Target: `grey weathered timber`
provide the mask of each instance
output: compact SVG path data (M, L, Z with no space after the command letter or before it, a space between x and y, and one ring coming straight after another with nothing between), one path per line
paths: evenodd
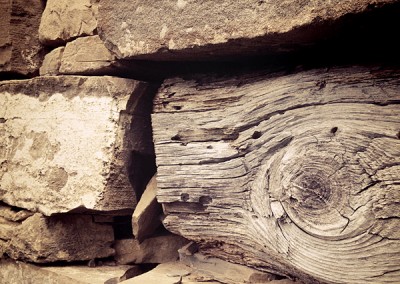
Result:
M172 79L166 80L156 96L152 119L158 170L157 181L158 185L157 200L163 204L166 215L164 225L173 232L202 244L201 251L235 262L294 276L313 283L400 283L400 138L400 71L352 67L328 70L324 69L288 74L252 74L244 76L225 78L200 77L192 80Z

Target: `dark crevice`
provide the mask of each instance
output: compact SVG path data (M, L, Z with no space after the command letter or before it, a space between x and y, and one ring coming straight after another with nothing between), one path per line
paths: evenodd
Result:
M112 224L114 232L114 236L115 240L128 239L129 239L133 238L132 225L131 221L132 217L133 216L129 215L127 216L115 216Z
M130 180L132 185L135 190L137 200L139 200L143 193L147 185L150 180L155 174L157 169L155 159L155 155L149 155L143 154L139 152L134 151L132 155L130 169L129 174L130 172Z
M135 57L142 59L124 60L119 62L119 70L126 69L118 75L120 76L152 81L156 79L160 80L164 78L177 76L190 78L197 73L212 73L224 75L243 74L255 69L270 72L284 71L289 73L323 67L357 65L381 65L398 66L400 62L398 52L400 45L395 36L398 32L397 28L400 24L400 3L394 3L378 7L370 8L366 12L357 14L348 14L336 20L320 21L316 20L309 25L297 28L285 34L277 34L251 39L243 39L231 40L226 43L199 47L195 49L191 48L173 52L169 51L157 54L146 55ZM327 83L322 81L318 85L319 89L323 89ZM219 56L216 51L222 50L228 53Z

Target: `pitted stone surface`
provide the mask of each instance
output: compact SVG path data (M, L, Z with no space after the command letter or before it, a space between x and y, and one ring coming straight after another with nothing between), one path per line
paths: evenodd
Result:
M58 46L79 36L89 35L93 35L97 25L97 19L96 19L98 0L48 0L40 23L39 34L39 38L42 43L53 46Z
M40 43L38 37L38 32L40 20L44 7L42 0L32 0L28 2L24 0L0 0L0 72L8 72L17 73L25 75L35 74L38 70L44 57L44 48Z
M139 99L147 85L133 80L110 77L101 77L58 76L54 77L40 77L31 80L15 81L4 81L0 84L0 200L10 205L34 211L39 211L46 215L84 209L106 211L134 209L137 201L130 179L132 152L135 148L135 134L130 131L134 122L134 114L140 107ZM140 132L145 125L135 127L135 132Z
M17 227L10 234L10 239L5 251L12 259L19 259L31 262L43 263L61 261L79 261L107 257L113 255L114 251L111 247L114 240L114 233L111 225L105 224L94 223L90 215L75 215L77 214L47 217L37 213L15 226Z

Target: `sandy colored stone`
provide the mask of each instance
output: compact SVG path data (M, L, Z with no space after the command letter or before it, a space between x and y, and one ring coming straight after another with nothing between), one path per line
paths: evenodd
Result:
M4 218L6 220L15 222L22 221L29 217L33 215L34 213L23 209L14 207L14 208L9 206L5 204L0 203L0 217Z
M44 50L38 39L38 31L41 15L44 8L42 0L31 0L27 1L21 0L0 0L0 72L6 72L19 73L25 75L33 74L37 72L44 56Z
M222 260L217 258L205 256L199 253L186 253L181 248L179 251L180 261L188 266L192 267L198 278L205 277L225 283L233 284L240 283L268 283L273 280L278 279L276 275L269 273L262 272L252 268Z
M181 263L177 262L170 262L168 263L160 264L155 268L148 272L133 278L124 281L124 283L129 284L140 284L144 283L149 284L174 284L185 283L187 282L182 282L182 278L189 275L191 272L191 268Z
M79 36L93 35L97 25L96 15L97 13L97 0L48 0L40 22L39 33L39 38L41 42L47 45L55 46L60 45L70 40Z
M100 36L106 44L119 58L141 58L162 60L221 56L232 55L241 55L254 52L283 51L303 44L307 45L316 38L322 38L325 34L318 34L323 30L318 28L300 29L315 23L330 22L350 13L360 13L380 4L394 3L394 0L363 0L327 1L321 0L303 1L299 0L293 1L256 0L224 1L219 2L186 0L168 1L125 0L119 1L117 6L113 0L104 0L100 2L98 18L98 27Z
M142 176L130 177L131 171L135 170L132 159L132 151L142 151L141 146L146 141L141 141L139 146L134 139L143 139L143 133L151 129L149 125L143 124L132 126L136 121L136 111L142 117L145 112L142 107L147 85L133 80L110 77L99 77L57 76L55 77L39 77L29 80L0 82L0 199L8 204L33 211L39 211L46 215L67 212L72 210L127 211L132 212L136 204L135 188L130 184ZM151 140L146 144L151 148Z
M5 240L10 240L12 237L16 228L21 224L19 223L10 221L2 217L0 217L0 239Z
M160 216L162 213L162 209L161 205L157 202L156 197L157 184L156 180L156 176L154 176L149 182L136 207L134 212L132 216L132 225L133 233L136 239L140 241L154 233L161 224Z
M94 284L105 283L109 278L118 277L124 274L132 266L116 266L114 267L104 266L93 268L85 266L49 266L43 267L25 263L20 261L8 260L2 259L4 260L0 260L0 283L5 284L25 283L34 284L40 284L44 283L49 284Z
M141 243L135 239L129 239L117 240L114 247L116 251L115 258L119 264L139 263L163 263L177 260L179 258L178 249L185 245L189 241L179 236L170 234L168 235L159 236L146 239Z
M39 70L39 72L41 76L52 75L57 75L61 72L59 71L61 64L61 59L65 48L63 47L59 47L46 54L46 55L43 61L42 65Z
M111 225L93 223L91 215L63 215L51 217L46 217L38 213L23 221L14 232L6 252L11 258L24 260L32 262L43 263L59 261L78 261L111 256L115 252L111 247L114 240L113 230Z
M115 57L104 45L98 35L93 35L95 36L82 37L67 43L61 60L60 73L63 74L95 74L100 72L104 73L110 69L115 59Z

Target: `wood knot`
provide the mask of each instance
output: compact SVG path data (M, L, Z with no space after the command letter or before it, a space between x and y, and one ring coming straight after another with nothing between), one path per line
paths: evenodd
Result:
M332 191L330 185L330 181L318 175L308 175L300 178L300 180L296 182L295 186L296 190L296 200L300 203L303 208L307 210L311 210L322 209L326 207L332 195Z

